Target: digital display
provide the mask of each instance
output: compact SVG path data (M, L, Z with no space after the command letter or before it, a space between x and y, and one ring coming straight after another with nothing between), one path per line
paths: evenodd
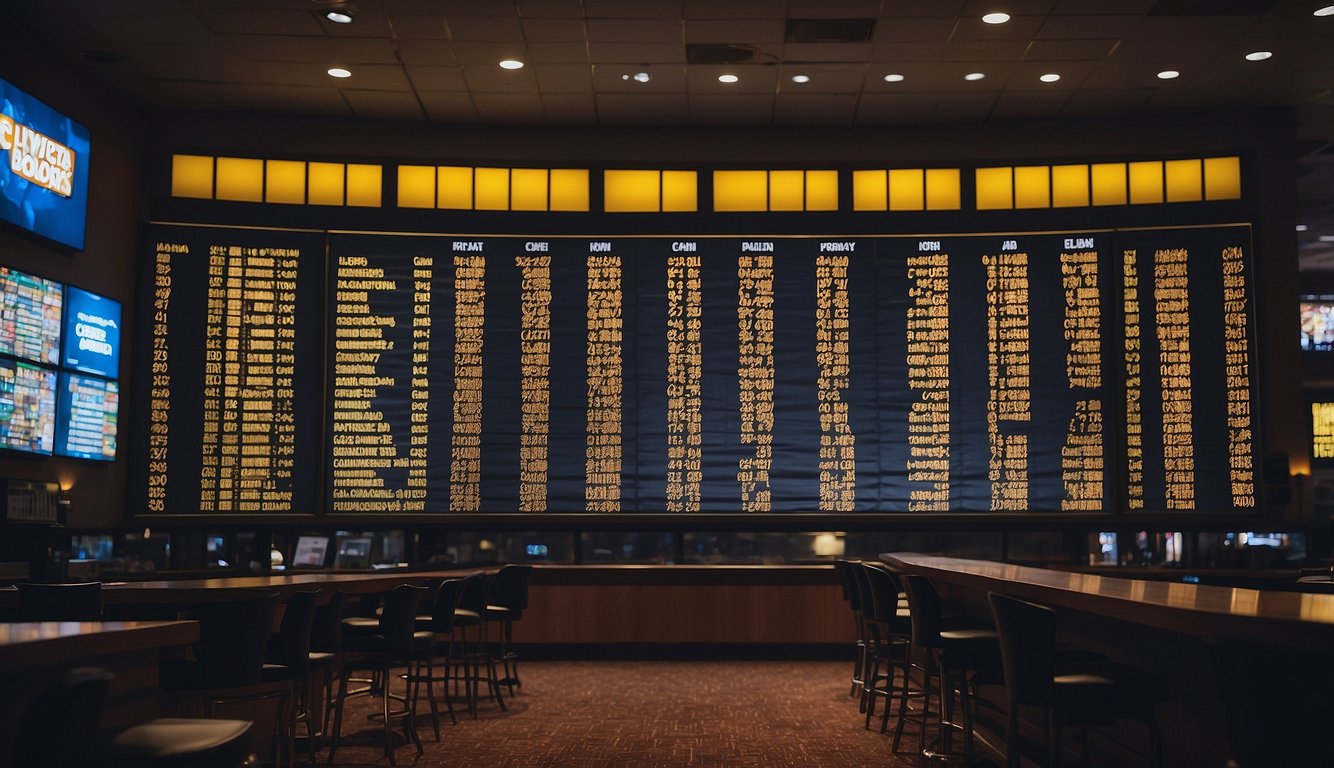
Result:
M1334 351L1334 296L1311 296L1302 296L1300 304L1300 318L1301 330L1300 345L1302 350L1327 352Z
M62 365L67 368L116 379L119 373L121 306L119 302L69 285L65 291Z
M239 494L262 485L311 491L322 474L324 512L363 515L542 512L1106 513L1121 505L1143 511L1251 509L1257 502L1254 360L1249 227L923 236L595 237L329 234L326 250L318 234L161 226L143 273L154 301L141 303L139 360L152 360L152 389L144 393L147 430L134 478L149 512L312 511L313 502L236 504ZM230 486L220 484L227 445L234 445ZM322 407L326 440L319 446L315 416ZM186 453L204 439L207 464Z
M56 417L56 371L0 358L0 448L50 455L54 450Z
M118 382L63 372L59 376L60 387L57 422L56 453L70 457L110 461L115 459L118 427L119 387Z
M299 536L291 564L295 567L321 567L324 563L325 556L329 540L327 536Z
M84 248L90 150L89 129L0 77L0 219L78 250Z
M335 558L335 568L348 569L368 568L371 563L372 537L348 537L339 539L337 552Z
M61 285L56 282L5 267L0 268L0 352L36 362L54 365L59 362L59 346L63 300Z

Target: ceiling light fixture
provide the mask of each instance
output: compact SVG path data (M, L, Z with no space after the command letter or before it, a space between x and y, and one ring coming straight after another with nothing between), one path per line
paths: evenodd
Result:
M967 81L978 81L984 79L986 75L980 72L974 72L965 75L964 78Z
M331 9L325 12L325 18L334 23L341 24L349 24L353 22L353 17L348 9Z
M1320 235L1317 239L1321 242L1334 242L1334 235Z
M342 68L331 68L327 70L327 74L336 78L349 78L352 74L348 69Z
M1295 228L1296 232L1305 232L1308 230L1308 226L1304 224L1297 224Z
M524 62L516 59L503 59L498 64L502 69L511 70L517 70L524 67Z
M801 84L806 83L810 81L809 75L799 74L792 76L792 82Z
M901 82L905 80L905 76L901 74L896 73L886 74L883 79L887 82L894 83Z
M628 81L633 80L640 83L645 83L651 80L649 73L641 71L634 74L622 74L622 81Z
M1262 61L1271 58L1273 54L1269 51L1257 51L1246 54L1244 58L1249 61Z
M1318 17L1334 16L1334 5L1330 5L1315 10L1312 14Z
M739 81L739 77L737 75L728 73L730 74L723 74L718 77L719 82L730 84L735 83Z
M1011 18L1009 14L1002 12L995 12L984 15L981 19L986 23L996 25L1008 22Z
M1046 83L1051 83L1059 81L1061 78L1061 74L1051 73L1044 74L1039 77L1040 81Z
M1180 76L1180 72L1175 70L1164 70L1156 74L1159 79L1168 80L1177 78Z

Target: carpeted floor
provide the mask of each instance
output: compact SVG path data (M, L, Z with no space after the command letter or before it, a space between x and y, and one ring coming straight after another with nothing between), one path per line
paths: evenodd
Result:
M412 745L399 746L394 755L399 764L427 768L457 768L477 766L568 766L579 768L708 766L897 768L918 765L913 757L892 755L889 737L874 729L866 731L855 699L848 697L850 663L835 662L530 662L521 667L524 685L506 713L499 712L494 702L484 702L475 721L462 711L457 727L443 719L439 743L433 737L428 715L418 723L426 752L418 758ZM349 701L343 732L351 741L338 749L335 765L384 766L389 763L380 750L378 725L365 717L375 706L368 697ZM327 761L328 750L318 753L322 764Z

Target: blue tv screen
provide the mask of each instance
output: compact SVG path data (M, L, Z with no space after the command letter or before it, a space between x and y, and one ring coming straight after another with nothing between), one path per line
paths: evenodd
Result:
M57 454L78 458L109 461L115 460L118 422L119 391L117 382L62 371L60 375L60 395L58 399L57 423L55 450Z
M59 361L59 342L61 326L63 295L60 283L9 268L0 266L0 353L55 366Z
M0 219L78 250L84 248L90 152L90 134L86 127L54 109L0 77Z
M54 370L0 358L0 447L48 455L52 453L54 445L56 414L56 374Z
M118 378L120 343L121 303L73 286L67 286L64 301L63 365L67 368L113 378Z

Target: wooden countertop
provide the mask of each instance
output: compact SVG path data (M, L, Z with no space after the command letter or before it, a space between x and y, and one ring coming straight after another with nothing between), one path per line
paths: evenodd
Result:
M880 558L896 571L927 576L938 582L981 591L995 591L1057 607L1093 613L1125 621L1193 635L1324 654L1334 653L1334 595L1273 591L1166 582L1084 573L1076 573L994 562L899 552L882 554Z
M199 640L199 626L197 621L102 621L98 622L26 622L0 623L0 670L29 672L36 667L78 666L99 658L125 653L188 645Z

